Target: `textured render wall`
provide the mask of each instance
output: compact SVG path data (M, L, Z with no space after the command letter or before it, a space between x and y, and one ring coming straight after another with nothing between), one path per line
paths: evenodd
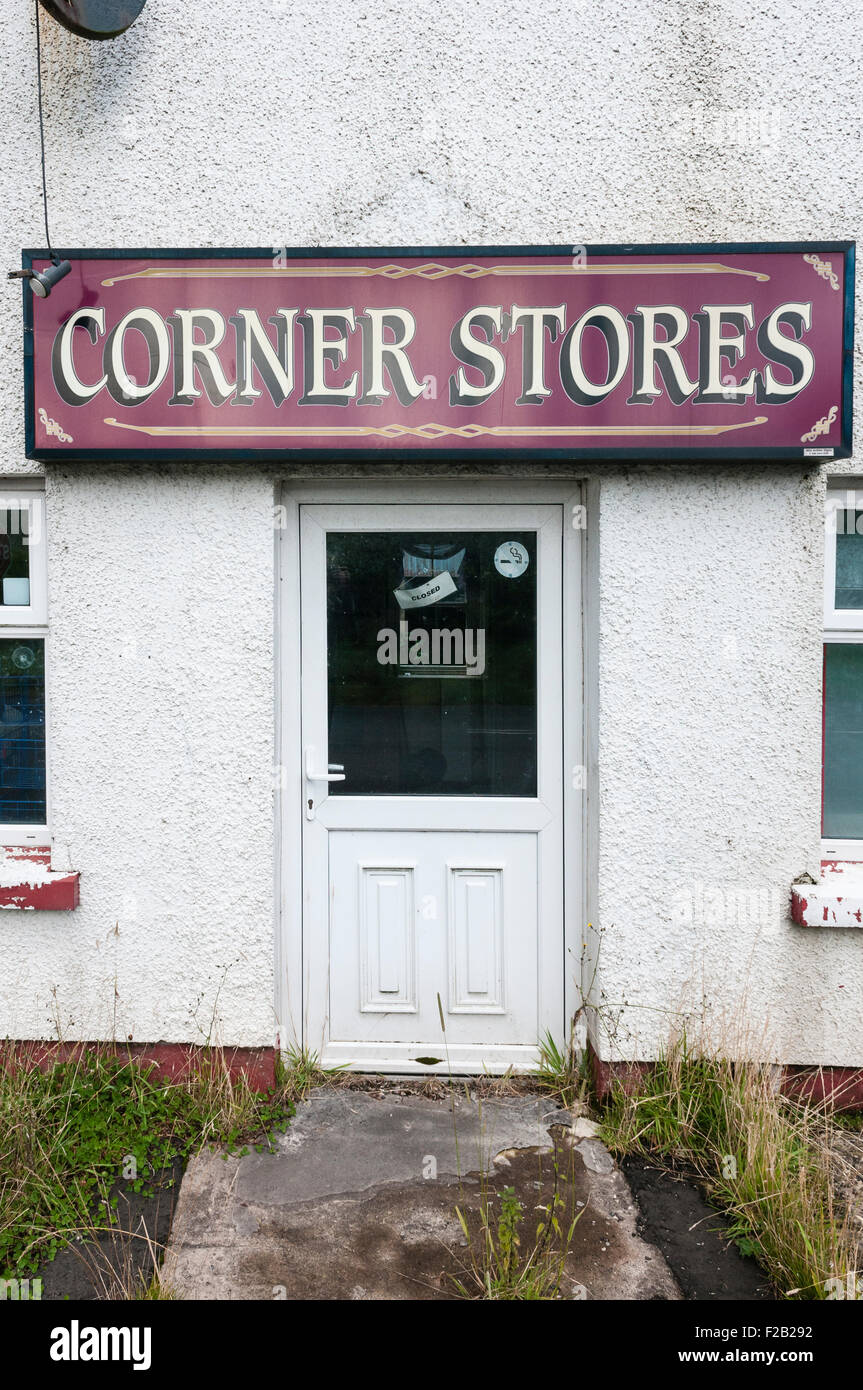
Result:
M787 0L754 14L750 1L605 5L487 0L345 6L321 0L249 0L240 7L150 0L138 25L115 43L85 44L46 19L43 28L48 175L55 243L67 246L652 242L854 237L860 214L854 53L861 23L851 0L834 5L829 24L814 21L807 0ZM183 1040L197 1035L188 1015L199 992L211 1000L225 973L219 1001L230 1042L254 1044L272 1038L271 798L256 773L269 770L273 720L269 647L272 592L269 479L178 468L145 476L81 468L49 471L54 820L58 843L82 872L82 908L72 915L3 914L0 1032L50 1032L48 991L55 982L68 1028L91 1036L111 1002L117 961L119 1033ZM600 851L591 900L604 930L600 982L611 1004L637 994L640 1004L673 1008L686 962L705 946L712 971L743 971L753 932L729 920L699 931L670 920L669 899L726 872L747 885L777 885L814 864L818 773L818 509L796 471L712 476L703 466L697 473L602 469L599 711ZM861 943L856 933L794 932L787 926L759 947L755 971L785 1033L786 1059L863 1062L863 1043L852 1019ZM10 268L24 245L40 244L32 8L4 0L4 119L0 133L0 245ZM41 471L23 459L19 288L8 285L0 315L0 471ZM687 132L686 108L707 119L742 108L763 110L774 124L766 144ZM644 1056L661 1035L660 1016L640 1007L628 1019ZM193 581L214 611L199 625L186 607ZM117 907L127 890L147 897L137 922ZM131 628L142 644L134 671L118 647ZM745 652L735 665L720 644L732 634Z
M742 1021L766 1051L788 1062L859 1060L863 1034L863 944L854 933L801 931L788 920L789 884L802 872L818 873L820 726L819 712L822 537L820 477L785 471L651 472L603 479L599 502L599 860L597 874L600 1034L605 1055L650 1058L681 1017L702 1018L729 1037Z
M271 1044L274 1038L272 861L273 661L272 483L255 473L209 474L204 482L189 470L150 474L106 470L99 474L54 469L48 478L51 606L50 710L55 864L81 871L81 907L72 913L3 913L2 1031L25 1037L50 1035L55 1020L65 1036L203 1041L217 1018L221 1037L234 1044Z
M837 0L828 24L816 22L806 0L785 0L755 12L748 0L604 5L602 12L573 0L413 0L346 8L332 0L252 0L203 6L172 0L149 0L140 21L121 39L99 45L77 39L49 20L43 24L49 187L58 245L402 244L764 239L853 236L860 202L853 156L859 123L853 61L860 23L853 0ZM31 7L4 0L4 119L1 132L3 251L12 265L22 244L41 244ZM743 108L780 109L776 139L764 144L687 137L681 109L696 108L706 117ZM4 315L3 349L17 365L17 325Z

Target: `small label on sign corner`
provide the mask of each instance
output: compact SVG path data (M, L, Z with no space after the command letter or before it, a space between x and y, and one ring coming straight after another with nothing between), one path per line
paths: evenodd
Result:
M803 453L804 457L815 457L834 458L835 449L831 447L815 447L811 448L804 448Z

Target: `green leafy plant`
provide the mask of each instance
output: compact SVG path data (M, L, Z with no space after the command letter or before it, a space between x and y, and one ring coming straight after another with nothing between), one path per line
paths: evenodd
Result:
M171 1165L210 1143L235 1151L248 1140L271 1145L275 1132L285 1127L293 1111L291 1100L279 1087L262 1094L252 1090L244 1074L233 1075L225 1056L217 1049L192 1052L187 1073L171 1081L114 1050L82 1050L78 1057L41 1068L8 1043L0 1056L0 1277L35 1272L63 1247L95 1233L117 1228L118 1184L136 1193L149 1193L155 1180L169 1187Z
M501 1301L550 1301L559 1298L567 1257L577 1223L583 1213L579 1211L567 1222L567 1201L562 1192L558 1160L555 1155L553 1191L530 1240L524 1237L526 1214L513 1186L504 1186L499 1193L492 1191L484 1180L478 1215L478 1230L469 1212L457 1206L456 1212L468 1249L468 1262L463 1280L451 1276L454 1289L462 1298Z

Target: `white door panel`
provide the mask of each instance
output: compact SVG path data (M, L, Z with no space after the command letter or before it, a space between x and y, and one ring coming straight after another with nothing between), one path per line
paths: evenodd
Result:
M537 1034L537 954L532 922L536 911L536 835L435 833L417 837L416 833L335 832L331 835L330 964L330 1040L340 1044L416 1043L424 1056L432 1042L438 1054L445 1043L459 1045L483 1042L534 1045ZM444 1011L446 1038L441 1027L438 994Z

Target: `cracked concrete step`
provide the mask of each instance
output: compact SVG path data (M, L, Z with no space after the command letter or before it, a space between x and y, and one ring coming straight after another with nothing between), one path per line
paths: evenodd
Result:
M660 1252L637 1235L635 1206L626 1182L589 1121L569 1115L541 1097L524 1095L476 1102L454 1094L445 1100L395 1096L374 1097L347 1089L323 1089L302 1103L275 1153L226 1158L209 1152L192 1159L182 1184L163 1276L180 1297L192 1299L440 1299L454 1296L454 1279L469 1277L469 1252L455 1208L475 1222L483 1190L513 1186L523 1208L522 1243L529 1246L554 1189L556 1164L574 1213L580 1213L565 1268L564 1296L594 1299L679 1299L678 1287Z

